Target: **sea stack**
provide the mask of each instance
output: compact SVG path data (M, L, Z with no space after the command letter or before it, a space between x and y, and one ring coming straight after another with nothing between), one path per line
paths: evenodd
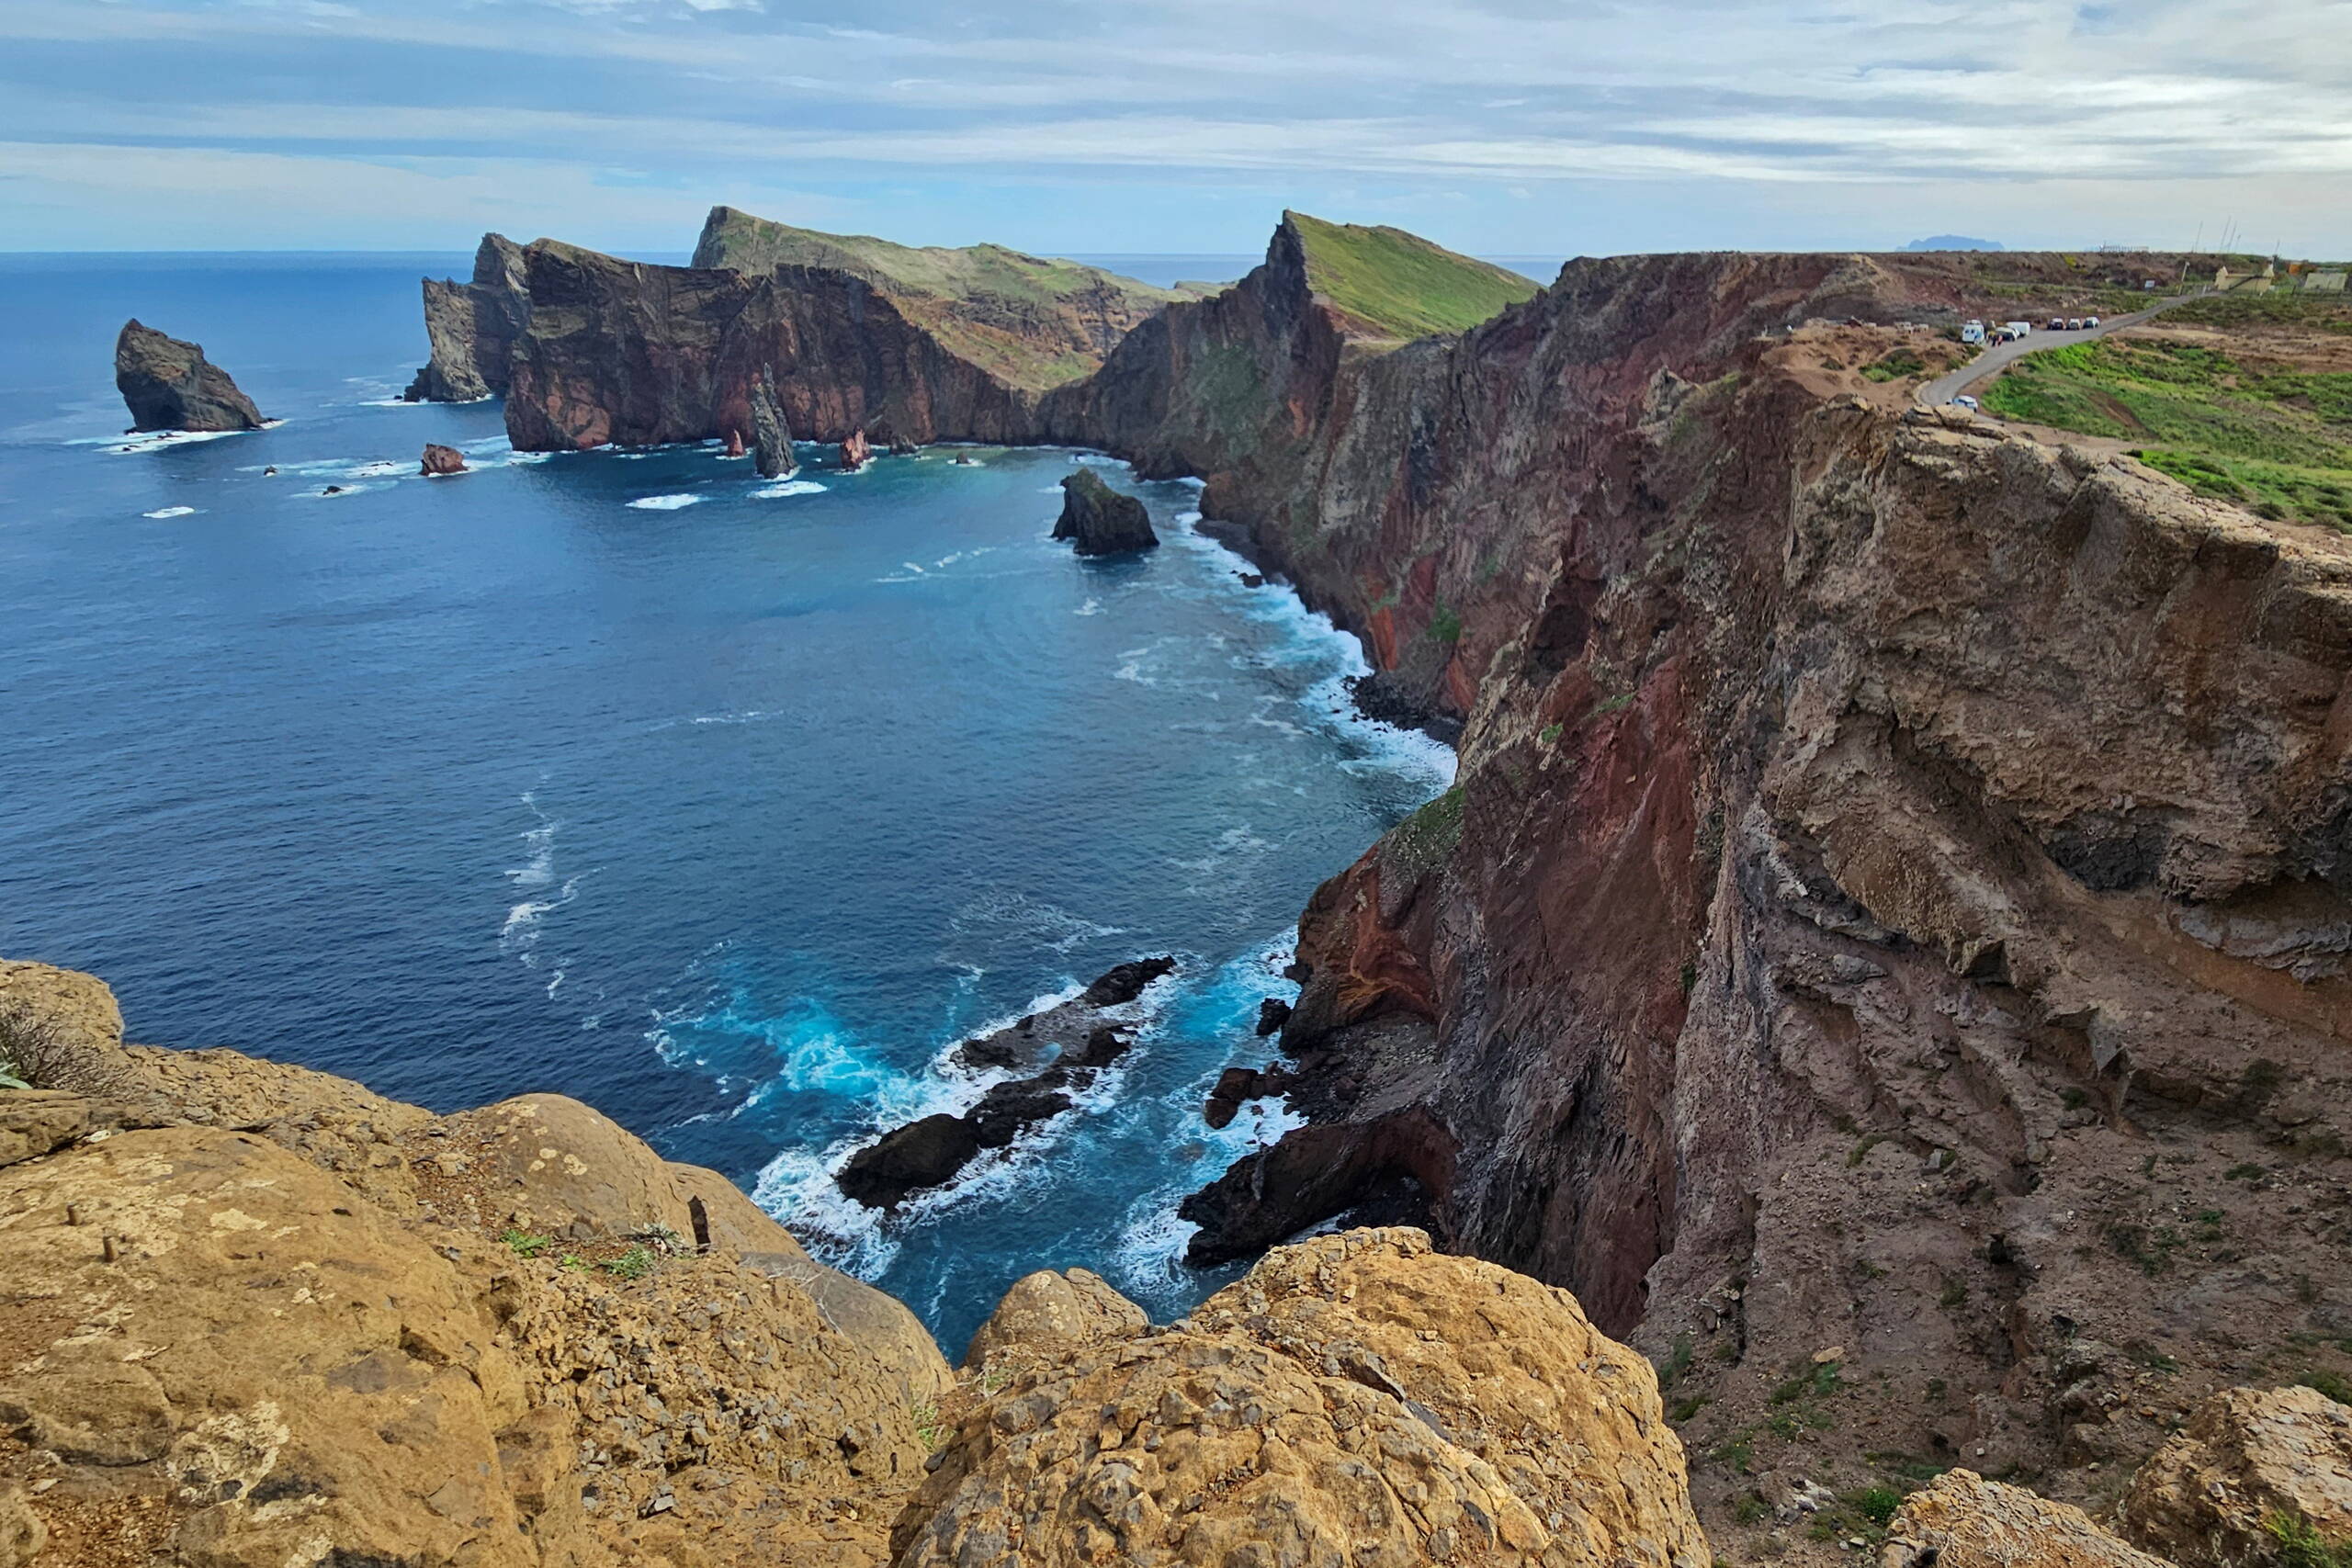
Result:
M264 418L227 373L207 361L200 345L170 337L134 320L128 321L119 335L115 355L116 381L138 431L241 431L262 428Z
M1091 468L1082 468L1060 481L1065 493L1063 509L1051 537L1075 540L1076 553L1083 556L1105 555L1156 547L1159 542L1143 502L1112 489Z
M873 455L871 445L863 429L853 429L848 436L842 442L840 449L840 468L846 472L856 472L871 461Z
M468 470L461 452L445 445L428 443L424 446L420 474L426 477L441 477L460 474Z
M763 372L755 380L750 400L756 471L765 479L787 479L798 469L791 446L791 435L771 378Z

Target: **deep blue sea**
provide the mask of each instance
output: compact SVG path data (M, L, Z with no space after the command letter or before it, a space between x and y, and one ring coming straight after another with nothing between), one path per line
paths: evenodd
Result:
M333 1070L440 1109L548 1089L588 1100L677 1157L717 1166L753 1192L820 1253L906 1298L955 1353L1008 1282L1035 1267L1089 1265L1164 1315L1220 1282L1183 1269L1174 1203L1268 1129L1250 1117L1213 1135L1197 1111L1220 1067L1267 1055L1250 1029L1307 894L1452 775L1442 747L1352 718L1340 694L1359 651L1281 589L1245 588L1238 559L1188 527L1197 492L1067 451L937 450L842 476L812 446L798 482L770 485L710 446L524 457L508 450L496 406L406 407L392 400L424 354L416 277L465 271L465 256L0 257L0 953L91 969L116 987L137 1040L239 1048ZM1143 1039L1087 1106L887 1224L837 1198L827 1170L874 1128L976 1099L984 1083L942 1070L944 1050L1130 957L1167 952L1182 966L1146 997ZM186 442L127 441L110 372L113 335L128 315L202 344L281 426ZM1047 539L1061 478L1081 460L1146 498L1168 543L1147 557L1084 562ZM414 477L424 442L460 446L475 471L447 480ZM1165 277L1221 270L1175 256Z

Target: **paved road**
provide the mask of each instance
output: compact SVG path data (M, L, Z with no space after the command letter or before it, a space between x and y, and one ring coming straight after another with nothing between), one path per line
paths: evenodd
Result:
M2098 328L2069 332L2049 332L2036 322L2036 330L2024 338L1989 346L1971 363L1919 387L1914 396L1920 404L1941 405L2021 356L2046 349L2088 341L2148 321L2164 310L2210 291L2200 290L2166 299L2147 309L2126 315L2103 319Z

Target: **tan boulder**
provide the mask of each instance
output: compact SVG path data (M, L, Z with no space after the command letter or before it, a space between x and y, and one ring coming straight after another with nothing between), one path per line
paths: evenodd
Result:
M1046 1355L1063 1348L1128 1337L1150 1326L1148 1314L1089 1269L1074 1269L1067 1271L1041 1270L1016 1280L967 1346L962 1365L972 1371L985 1368L990 1358L1012 1350Z
M187 1126L122 1133L0 1168L0 1254L9 1260L0 1321L0 1551L44 1529L65 1561L78 1561L93 1518L136 1535L136 1554L220 1568L277 1568L335 1551L351 1560L585 1568L621 1557L655 1562L878 1565L898 1505L921 1476L925 1450L898 1371L834 1327L807 1292L722 1257L676 1256L638 1278L563 1264L551 1251L528 1259L468 1228L420 1224L388 1211L315 1163L255 1134ZM35 1477L56 1484L11 1504L6 1483Z
M1987 1481L1969 1470L1956 1468L1907 1497L1892 1521L1881 1556L1881 1568L2168 1568L2163 1561L2135 1548L2098 1527L2080 1508L2044 1498L2026 1489Z
M664 1235L682 1251L696 1244L695 1203L700 1201L703 1229L714 1252L798 1286L832 1328L878 1359L893 1374L910 1404L935 1404L952 1382L952 1371L930 1333L906 1306L880 1291L811 1259L793 1236L722 1174L706 1168L665 1161L642 1141L591 1107L560 1095L532 1094L445 1118L411 1142L426 1200L445 1211L467 1216L493 1235L512 1227L575 1242Z
M2352 1543L2352 1410L2307 1387L2269 1389L2237 1388L2212 1394L2135 1474L2118 1512L2119 1529L2134 1542L2189 1568L2233 1568L2239 1564L2283 1561L2281 1531L2341 1546Z
M1279 1250L1174 1329L1082 1346L1025 1366L965 1417L893 1535L899 1568L1021 1562L1035 1568L1115 1562L1123 1564L1345 1562L1352 1568L1409 1568L1451 1558L1493 1564L1704 1566L1711 1557L1688 1500L1681 1449L1660 1412L1654 1373L1641 1357L1598 1334L1568 1294L1482 1262L1438 1255L1420 1231L1392 1229L1335 1235Z
M953 1371L930 1332L904 1303L877 1288L808 1258L797 1245L791 1252L749 1252L741 1258L744 1267L798 1286L831 1326L880 1361L894 1376L911 1407L933 1412L955 1382Z
M174 1553L214 1564L277 1563L304 1557L319 1540L357 1555L526 1565L535 1562L521 1516L503 1485L497 1433L526 1414L525 1384L514 1358L494 1347L495 1327L448 1260L319 1168L258 1136L198 1129L133 1131L0 1170L0 1247L9 1258L10 1294L0 1307L0 1424L21 1442L54 1456L60 1485L33 1500L35 1511L88 1502L162 1510Z

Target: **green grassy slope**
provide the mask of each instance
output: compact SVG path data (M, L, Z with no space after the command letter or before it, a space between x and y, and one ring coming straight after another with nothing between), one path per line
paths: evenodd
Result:
M724 207L713 210L695 255L695 265L758 272L786 265L821 266L852 272L893 291L963 299L983 294L1046 305L1080 294L1104 288L1148 310L1190 294L1159 288L1099 268L1060 259L1036 257L989 243L963 248L910 247L871 236L830 234L787 225Z
M1100 364L1102 344L1083 323L1105 319L1128 327L1170 301L1197 297L1193 289L1163 289L1093 266L983 244L959 249L906 246L871 236L827 234L721 207L712 209L695 254L694 265L762 273L785 265L824 267L860 276L894 299L907 316L930 330L944 346L1013 385L1039 391L1088 374Z
M2317 373L2242 365L2222 351L2179 343L2117 337L2070 345L2018 359L1983 394L1985 410L2006 417L2098 435L2145 442L2136 452L2142 459L2206 494L2239 502L2267 517L2317 523L2352 532L2352 373Z
M1444 249L1417 236L1393 228L1336 224L1295 212L1284 215L1302 238L1310 287L1332 304L1382 335L1407 338L1462 332L1540 292L1538 284L1515 273Z

